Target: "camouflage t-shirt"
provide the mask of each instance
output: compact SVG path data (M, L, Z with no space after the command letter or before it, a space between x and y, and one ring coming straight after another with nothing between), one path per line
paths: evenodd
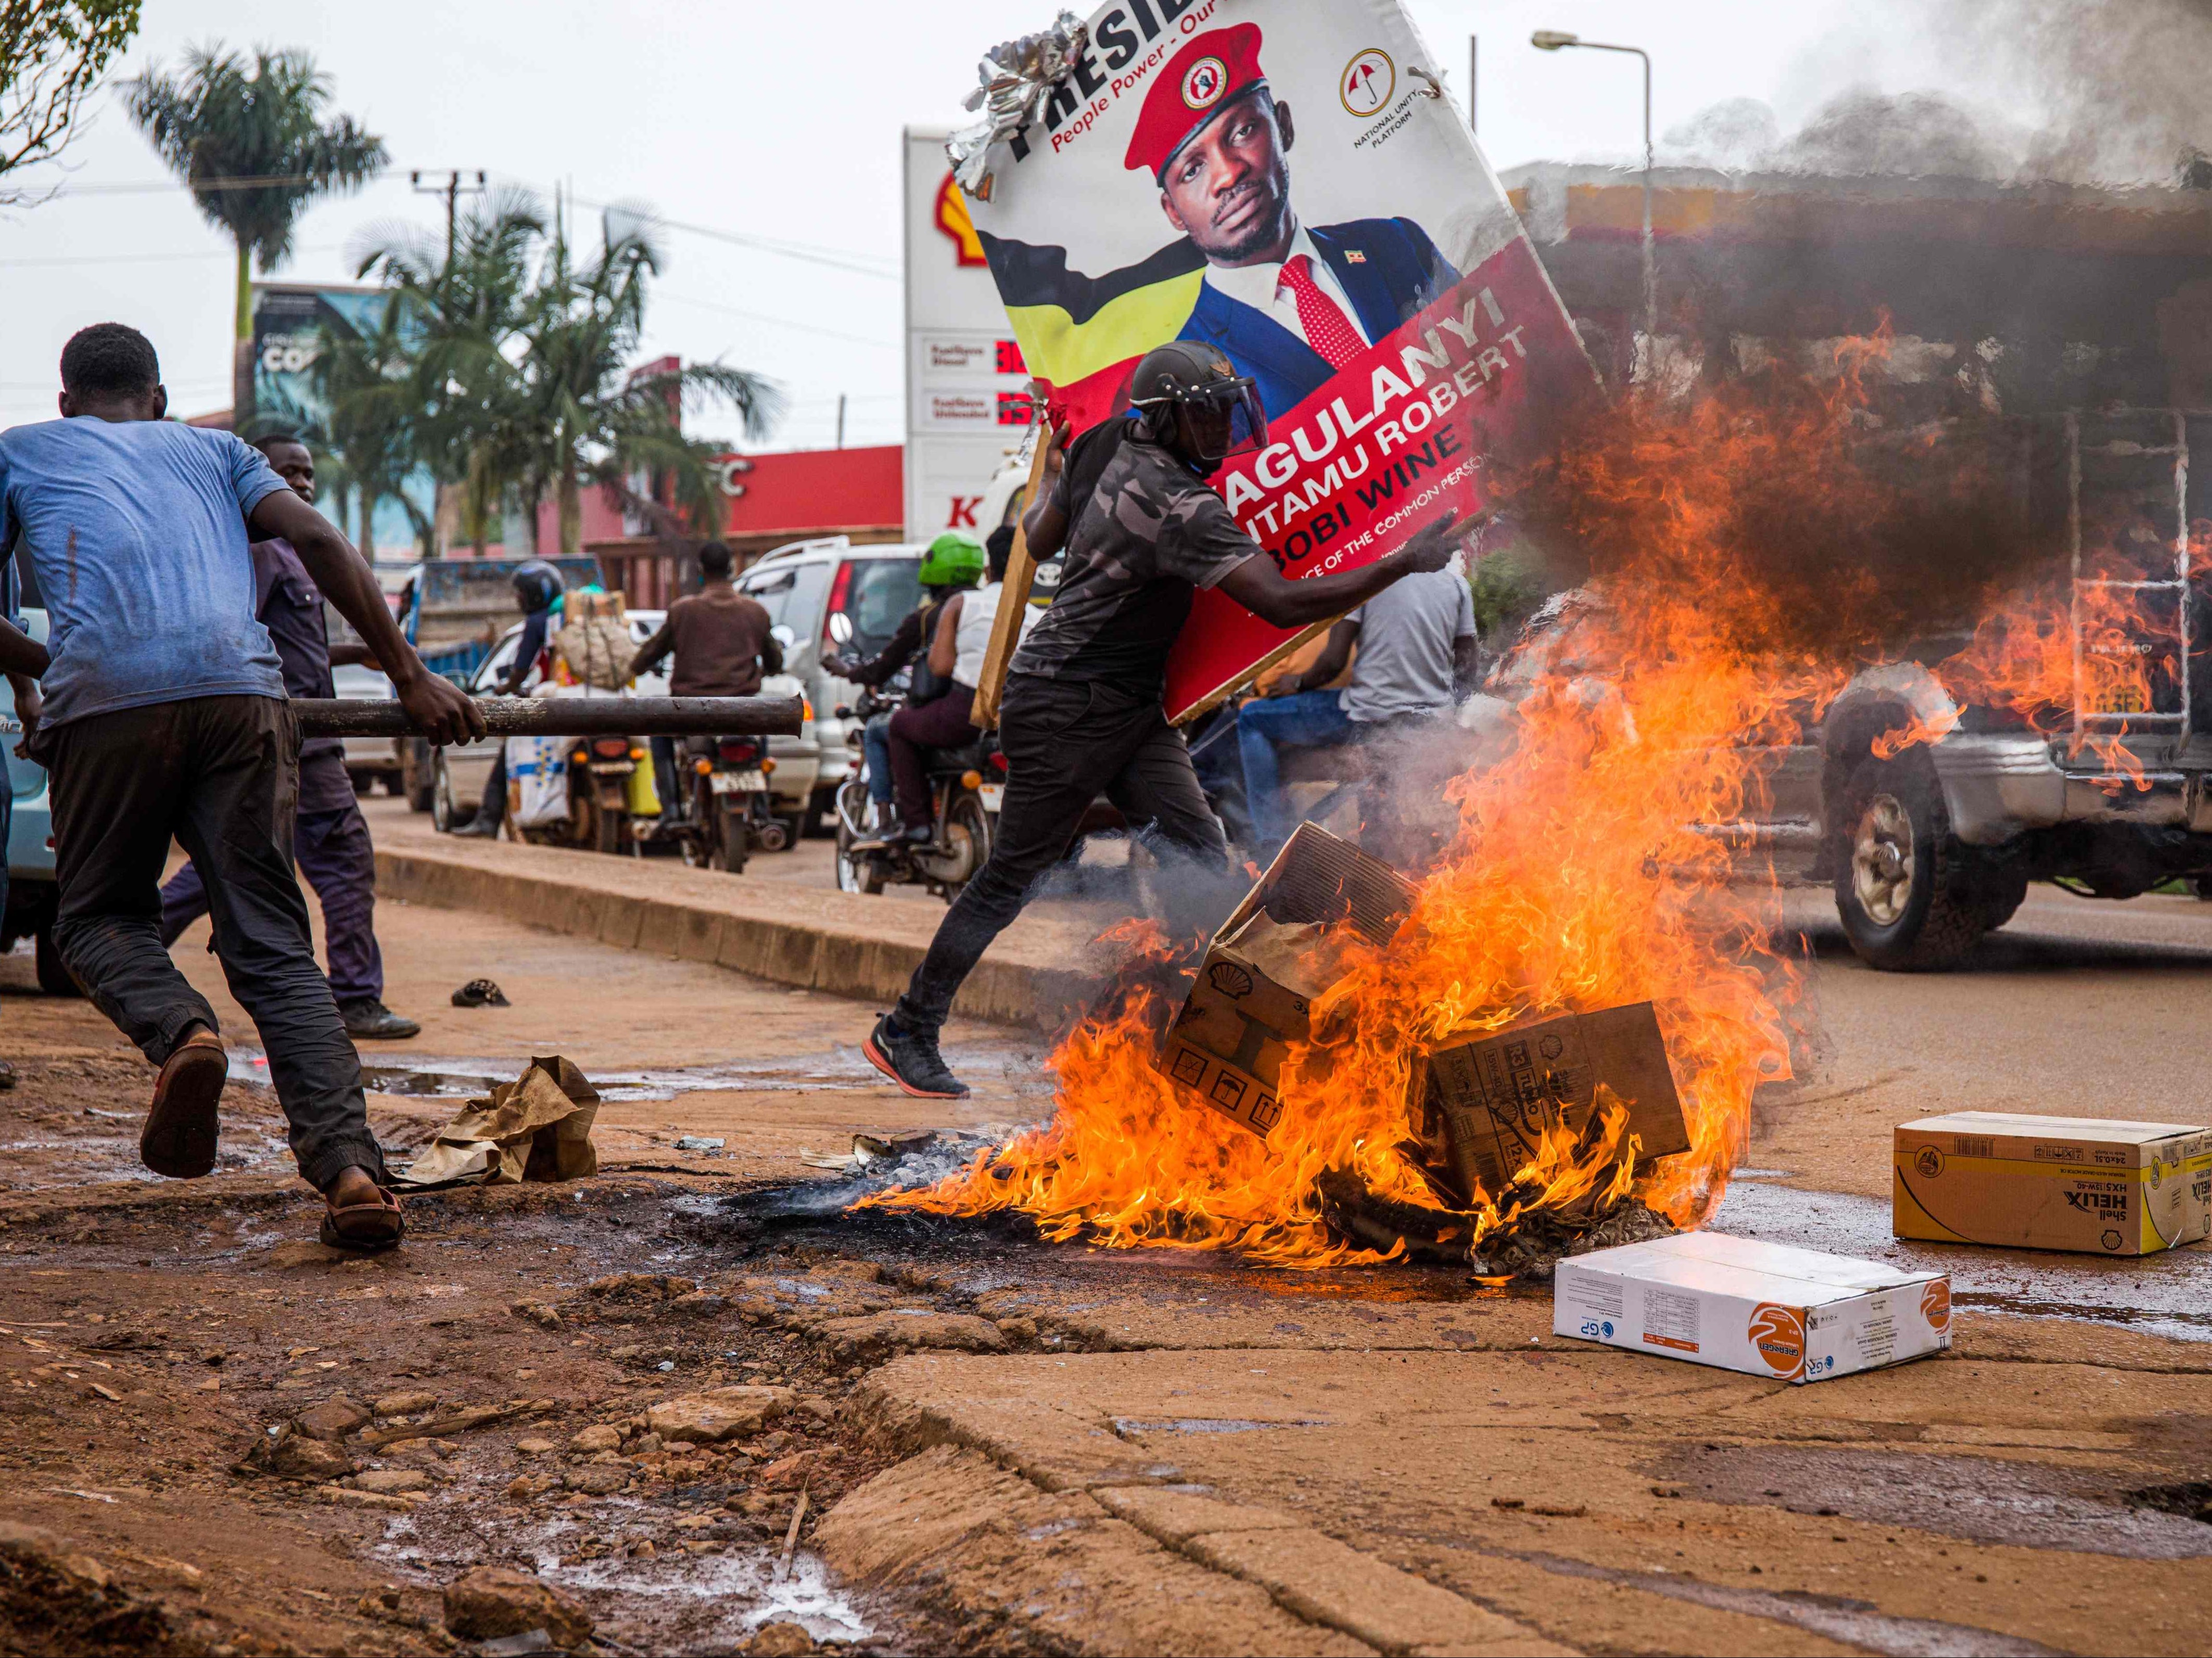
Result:
M1071 471L1061 472L1052 502L1069 520L1064 571L1052 603L1021 645L1010 665L1013 672L1056 679L1112 681L1152 695L1164 688L1166 659L1188 616L1195 587L1211 587L1261 549L1236 525L1219 495L1172 454L1133 432L1121 443L1087 501L1069 501Z

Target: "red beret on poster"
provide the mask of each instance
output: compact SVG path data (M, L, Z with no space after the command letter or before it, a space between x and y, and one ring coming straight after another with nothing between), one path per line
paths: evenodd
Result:
M1125 157L1126 167L1158 174L1228 100L1266 81L1258 59L1262 34L1257 25L1247 22L1198 34L1184 46L1164 68L1144 101Z

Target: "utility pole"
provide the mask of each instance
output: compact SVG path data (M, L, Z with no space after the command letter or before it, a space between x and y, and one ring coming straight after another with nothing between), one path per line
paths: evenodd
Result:
M1470 35L1469 45L1469 73L1468 106L1468 113L1470 132L1479 134L1477 111L1479 77L1479 36Z
M487 175L484 170L474 171L472 184L464 185L465 171L458 169L448 169L446 184L424 185L424 173L418 170L410 173L410 185L416 193L444 197L446 202L447 262L449 267L453 258L457 234L458 199L461 195L482 195L486 189Z
M841 451L845 446L846 420L848 398L846 394L842 392L838 395L836 428L835 447Z

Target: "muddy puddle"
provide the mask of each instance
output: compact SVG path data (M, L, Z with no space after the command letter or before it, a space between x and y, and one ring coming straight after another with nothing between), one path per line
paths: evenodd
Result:
M1880 1199L1772 1186L1763 1177L1785 1176L1788 1171L1739 1169L1711 1222L1715 1229L1774 1242L1951 1274L1955 1306L2005 1314L2116 1324L2175 1339L2212 1342L2212 1295L2207 1292L2212 1253L2202 1245L2140 1258L2120 1260L2041 1251L2009 1251L1959 1245L1940 1246L1904 1242L1892 1236L1890 1205Z
M1220 1253L1152 1250L1140 1256L1041 1242L1019 1218L951 1218L848 1209L864 1194L888 1188L925 1185L963 1166L1008 1131L942 1135L919 1156L856 1166L850 1174L762 1188L734 1198L684 1197L676 1206L831 1248L889 1244L942 1265L969 1259L980 1286L1001 1276L1020 1278L1052 1263L1056 1273L1109 1275L1123 1292L1149 1283L1177 1296L1206 1279L1254 1297L1405 1303L1550 1295L1548 1284L1491 1289L1449 1267L1403 1266L1309 1272L1255 1268ZM2203 1246L2132 1260L1903 1242L1892 1236L1887 1203L1845 1194L1797 1190L1770 1184L1790 1170L1750 1167L1738 1171L1711 1223L1716 1230L1815 1250L1951 1274L1954 1304L1998 1314L2104 1323L2188 1341L2212 1341L2212 1301L2204 1290L2212 1253Z
M826 1052L720 1061L690 1066L611 1070L584 1067L605 1102L664 1102L696 1092L815 1092L874 1091L885 1086L884 1078L863 1057L859 1046L837 1043ZM528 1063L524 1059L405 1057L363 1062L363 1083L369 1093L402 1098L464 1099L483 1096L496 1084L514 1081ZM1038 1068L1034 1057L1005 1046L946 1046L947 1059L977 1083L1020 1090L1035 1087ZM257 1048L233 1048L229 1058L233 1079L268 1085L267 1058Z

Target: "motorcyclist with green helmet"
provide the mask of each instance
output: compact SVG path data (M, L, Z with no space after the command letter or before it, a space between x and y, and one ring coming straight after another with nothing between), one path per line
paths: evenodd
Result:
M825 659L824 665L844 678L867 687L881 687L921 654L910 679L907 706L870 720L864 734L868 786L881 829L894 806L896 771L894 723L933 706L940 709L931 729L947 720L942 709L957 706L962 734L927 745L951 745L967 739L966 714L972 700L972 685L963 694L951 692L951 656L939 674L930 671L940 637L949 644L955 634L961 595L978 584L984 572L985 555L980 541L965 531L948 530L932 541L917 574L923 591L922 602L901 623L882 653L863 661L841 656ZM915 775L920 795L920 834L908 838L927 843L931 834L929 803L917 756ZM914 824L913 810L901 800L899 807L903 823Z

